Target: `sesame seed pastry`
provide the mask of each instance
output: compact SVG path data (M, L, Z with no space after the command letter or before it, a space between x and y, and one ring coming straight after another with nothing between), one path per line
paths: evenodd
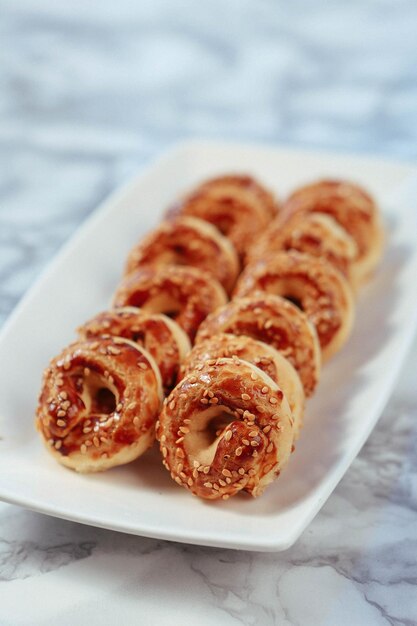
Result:
M227 296L222 286L208 273L197 268L184 266L166 266L158 268L148 266L139 269L125 277L116 292L113 303L115 307L135 306L151 313L162 313L175 320L188 335L192 342L201 323L209 313L227 302Z
M207 221L215 225L233 244L241 259L243 259L254 237L258 236L266 227L276 212L276 205L270 193L264 190L250 177L226 176L205 182L183 199L177 202L168 212L168 217L174 217L180 215L190 215Z
M373 272L383 252L384 240L384 233L380 213L377 205L373 198L359 186L346 181L330 180L323 180L299 188L289 197L284 206L283 211L284 218L299 212L303 213L314 212L326 213L332 217L350 234L357 244L357 254L353 264L351 277L357 287L364 282Z
M242 298L236 298L226 305L209 315L200 327L196 339L196 344L206 340L219 333L229 333L239 336L248 336L270 345L288 359L299 375L307 397L312 395L319 381L321 364L321 351L315 328L302 311L288 300L272 294L261 293Z
M282 218L275 219L265 232L251 248L248 257L248 262L252 263L273 252L294 250L322 258L328 261L350 281L351 267L357 254L357 246L355 240L330 216L323 213L296 213L283 223Z
M44 374L37 412L36 425L50 453L62 464L79 472L96 472L129 462L137 458L152 445L155 435L155 424L162 401L162 385L159 371L151 355L137 344L123 338L102 338L77 342L67 347L51 361Z
M206 362L201 370L190 373L174 389L165 401L157 425L157 438L160 444L164 465L176 482L201 498L212 499L227 499L243 490L256 497L275 479L287 462L293 449L294 431L290 407L282 391L271 378L254 365L238 359L222 358Z
M237 254L230 240L223 236L217 228L206 221L194 217L185 216L170 220L166 220L139 242L131 251L128 257L126 268L127 274L145 265L159 266L170 265L183 265L195 267L207 271L217 279L228 293L232 290L239 272L239 262Z
M299 376L294 368L288 360L274 348L262 342L246 336L237 336L225 333L216 335L194 346L193 350L188 354L180 369L179 380L194 371L203 369L204 363L219 358L230 358L244 360L256 366L271 378L282 390L289 404L294 422L294 434L297 439L302 424L305 404L304 390ZM265 386L262 392L267 393L269 387Z
M153 314L134 307L125 307L111 310L100 313L77 329L81 339L88 339L106 336L117 336L131 340L143 347L153 356L161 374L165 395L169 393L176 383L180 364L191 349L189 338L175 321L162 314Z
M323 362L327 360L339 350L346 341L350 333L353 323L354 311L352 291L343 275L325 260L295 251L273 253L252 265L248 265L240 277L235 292L237 298L260 292L270 293L284 297L292 301L305 313L316 329L322 351Z
M220 189L229 193L238 195L247 198L247 201L257 205L265 212L269 219L275 218L279 209L279 204L277 199L272 192L268 189L252 176L245 174L228 174L212 178L199 185L199 189L208 190Z

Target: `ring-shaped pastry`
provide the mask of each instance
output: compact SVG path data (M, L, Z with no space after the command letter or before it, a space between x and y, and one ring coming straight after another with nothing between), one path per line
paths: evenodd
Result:
M260 292L270 293L281 296L295 303L307 316L316 328L324 362L338 351L347 340L353 325L354 309L352 291L343 275L325 260L295 251L272 253L263 260L248 266L240 276L235 292L237 298Z
M126 273L128 274L144 265L160 266L169 265L183 265L195 267L207 271L217 279L228 293L232 290L239 272L239 262L237 254L230 240L223 236L217 228L206 221L194 217L184 216L171 220L166 220L151 232L134 247L129 254L126 266Z
M310 213L304 214L296 213L285 222L278 218L271 223L267 230L252 247L250 251L248 262L252 263L274 252L293 250L322 258L328 261L350 280L352 264L357 255L357 246L353 238L330 216L323 213Z
M121 338L103 338L77 342L67 347L51 361L44 374L37 412L37 427L48 449L60 463L79 472L96 472L133 461L152 445L155 435L155 425L163 398L161 380L159 370L150 354L135 343Z
M197 188L194 192L178 202L168 211L168 217L185 216L193 216L214 224L223 235L230 239L242 261L254 238L260 235L271 219L268 213L256 197L249 194L236 185L211 184L207 183Z
M125 277L116 292L113 303L114 307L135 306L151 313L162 313L175 320L188 336L192 342L201 323L209 313L227 302L227 296L221 285L208 273L193 267L179 266L168 266L157 268L148 266L139 269Z
M199 371L192 372L177 385L165 401L157 425L157 438L160 444L164 464L175 481L200 497L210 499L229 498L243 489L254 496L260 495L268 484L274 480L288 460L293 448L294 434L290 407L281 389L260 369L244 360L224 358L206 365Z
M294 422L294 432L297 439L302 424L305 404L305 393L299 375L289 361L279 352L271 346L247 336L238 336L224 333L216 335L195 345L182 364L179 376L179 381L194 370L199 371L203 369L205 363L215 361L219 358L230 358L244 360L256 366L272 379L282 390L289 404ZM266 385L262 391L267 392Z
M371 275L382 255L384 242L384 234L381 218L378 207L372 197L359 186L346 181L330 180L323 180L299 188L289 197L284 206L283 213L283 219L298 212L304 213L313 212L326 213L332 217L350 234L357 244L357 255L352 266L352 279L357 287Z
M238 197L243 198L247 201L259 206L262 211L267 215L268 219L274 219L279 209L279 204L272 192L252 176L245 174L230 174L212 178L201 184L197 189L204 190L220 190L227 193L234 194Z
M106 336L116 336L125 338L139 344L151 354L157 365L161 374L165 395L169 393L176 383L180 365L191 348L189 338L176 322L162 314L152 314L134 307L124 307L100 313L77 329L81 339L88 339Z
M281 297L269 294L261 293L245 298L235 298L229 303L208 316L200 327L196 339L196 344L209 338L219 333L230 333L238 336L243 335L251 337L272 346L288 359L299 375L307 397L311 396L315 389L319 380L321 363L321 351L316 331L314 327L303 312L290 302Z

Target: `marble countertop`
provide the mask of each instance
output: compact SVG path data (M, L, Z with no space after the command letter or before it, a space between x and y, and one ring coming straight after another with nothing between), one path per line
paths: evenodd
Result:
M205 3L159 0L57 3L50 0L3 0L0 24L0 321L4 321L27 288L71 233L112 189L177 140L195 136L239 139L378 154L391 158L415 160L417 153L417 5L413 0L344 2L216 0ZM134 537L54 519L0 503L0 625L36 625L102 623L168 625L190 621L202 626L215 624L354 625L417 624L417 393L416 388L417 348L414 343L395 392L369 440L323 509L292 548L276 555L203 548Z

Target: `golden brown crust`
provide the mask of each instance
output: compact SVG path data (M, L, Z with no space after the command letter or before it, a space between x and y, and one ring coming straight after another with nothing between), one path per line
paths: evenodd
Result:
M322 259L292 251L272 254L245 269L239 280L234 294L241 297L260 292L270 293L284 297L296 302L316 328L322 351L323 361L331 357L347 340L353 324L353 299L351 290L344 276L327 262Z
M216 227L206 221L193 217L182 216L172 220L166 220L139 242L130 252L126 266L126 273L128 274L142 266L149 265L157 267L168 265L185 265L195 267L209 272L220 282L226 291L230 292L236 281L239 271L239 260L232 244Z
M95 472L129 462L141 455L153 443L156 418L162 402L162 387L159 371L151 355L138 345L125 339L113 337L81 341L71 344L52 360L45 372L37 412L37 427L49 450L61 464L80 472Z
M357 246L354 240L331 216L320 213L296 213L284 222L278 218L269 226L267 230L251 248L248 261L252 263L274 252L294 250L327 260L350 280L351 276L351 267L357 255Z
M231 333L238 336L243 335L251 337L272 346L287 358L299 374L307 397L313 393L317 385L320 375L321 352L315 328L309 321L306 315L294 305L283 298L271 294L261 293L245 298L237 298L208 316L199 329L196 339L196 344L209 338L218 333Z
M229 174L213 178L200 185L199 189L217 189L228 190L232 192L237 191L248 198L250 202L258 204L260 208L264 211L269 219L274 219L278 213L279 207L278 201L274 194L252 176L245 174Z
M191 348L188 337L182 329L172 320L161 314L152 314L134 307L125 307L100 313L79 328L78 332L81 339L89 339L106 336L116 336L125 338L135 342L147 350L153 357L160 371L162 379L165 395L169 393L176 383L180 364Z
M238 336L231 334L224 333L215 335L208 339L197 344L187 356L180 368L179 381L195 370L200 371L206 362L223 358L230 358L244 360L258 367L278 385L283 392L289 404L294 422L294 434L297 439L302 423L305 403L304 389L298 374L289 361L273 347L265 343L243 335Z
M323 180L299 188L288 198L283 209L283 219L297 213L318 212L327 214L334 218L353 238L357 245L357 255L352 268L353 274L353 279L357 285L366 280L375 268L382 254L384 238L383 229L379 210L373 198L360 187L347 181L329 180Z
M271 194L252 178L248 176L223 176L208 181L199 186L196 190L173 206L168 213L169 218L179 215L191 215L207 221L215 225L233 244L241 259L243 259L254 237L260 234L272 217L276 215L276 203Z
M165 401L157 426L157 437L160 442L164 465L178 484L188 489L197 496L208 499L226 499L244 489L254 496L260 495L265 488L279 473L288 460L293 446L294 435L290 408L284 394L274 382L257 367L238 359L218 359L207 362L200 371L193 372L180 382Z
M147 266L133 272L124 279L116 292L113 303L114 307L135 306L152 313L163 313L174 319L187 334L192 342L200 324L210 312L227 302L227 297L221 285L211 275L196 268L183 266L169 266L157 268Z

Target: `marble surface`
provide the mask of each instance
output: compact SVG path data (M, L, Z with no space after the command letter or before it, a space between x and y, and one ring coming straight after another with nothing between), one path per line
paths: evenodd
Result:
M370 153L414 161L417 154L417 5L413 0L336 2L217 0L202 3L158 0L56 3L51 0L2 0L0 26L0 318L3 322L24 292L71 233L112 189L177 140L194 136L240 139ZM0 624L57 624L113 623L176 624L189 621L197 624L374 625L417 623L417 395L416 391L417 347L414 343L396 391L371 437L336 490L295 546L281 554L259 554L204 548L133 537L46 517L0 503Z

